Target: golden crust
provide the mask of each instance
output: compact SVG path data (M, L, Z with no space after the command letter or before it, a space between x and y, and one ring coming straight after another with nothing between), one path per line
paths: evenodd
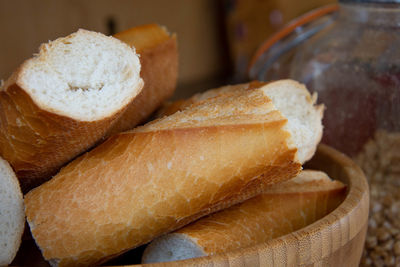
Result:
M38 107L31 98L18 84L18 80L15 79L19 73L15 73L6 83L6 85L0 92L0 155L10 163L19 179L24 192L48 179L64 164L76 156L85 151L95 144L106 132L109 127L120 115L122 109L111 116L98 121L88 122L79 121L44 110Z
M345 196L346 187L341 183L337 181L312 181L301 184L301 185L288 181L273 186L260 195L227 209L204 218L175 232L177 234L182 234L189 238L203 250L208 255L212 255L257 244L289 233L304 227L323 217L337 207L343 200Z
M150 24L139 27L136 27L124 32L118 33L115 37L135 47L140 56L141 67L141 71L140 75L144 82L144 87L138 96L131 102L126 110L115 125L110 130L108 134L109 135L128 130L143 122L167 99L171 97L176 87L178 72L178 53L176 35L169 35L166 31L156 24Z
M283 129L287 120L272 109L267 111L265 122L251 122L250 117L246 124L236 124L233 117L230 125L211 125L198 127L153 129L144 131L133 131L115 135L93 150L85 154L65 167L53 179L28 193L25 198L26 212L32 233L46 260L56 260L61 265L94 264L145 243L160 235L171 231L200 217L250 198L261 192L266 185L289 179L297 174L301 168L296 156L296 148L291 147L290 134ZM274 113L274 120L268 119L268 113Z
M199 93L187 99L183 99L171 102L164 103L163 107L157 112L157 117L162 118L160 117L172 115L178 111L183 110L191 105L206 99L216 97L226 93L233 93L248 90L257 89L267 84L266 82L252 81L252 82L233 85L228 85L213 89L208 90L202 93Z
M146 83L140 94L136 96L132 102L108 118L91 122L78 121L65 116L55 114L38 106L24 90L24 86L19 83L18 77L23 69L23 65L8 79L0 91L0 155L6 159L13 167L20 181L23 192L25 192L49 179L64 165L77 156L86 151L102 140L106 136L125 130L130 129L145 119L167 98L172 94L176 86L178 61L176 37L168 34L159 25L143 25L117 35L129 45L138 44L137 52L140 52L141 76Z
M285 88L296 88L297 93L305 96L303 116L309 119L303 123L307 127L312 128L312 134L301 134L298 128L301 123L291 123L290 126L293 135L293 140L299 147L298 155L301 162L304 163L314 155L317 145L320 141L322 136L322 126L321 122L323 115L324 105L315 105L317 98L316 94L310 95L306 87L298 82L289 79L287 80L281 80L269 83L254 81L247 83L233 85L229 85L199 93L186 100L181 100L165 104L163 108L158 112L157 117L161 117L172 114L171 118L174 117L179 117L180 112L190 107L191 110L205 101L218 101L222 95L237 95L249 93L261 94L259 89L263 88L265 94L277 98L280 91L286 92ZM286 114L293 114L293 110L297 109L304 104L296 103L292 103L292 106L288 105L284 106L277 100L277 109ZM291 95L296 91L292 91L284 95L278 96L282 99L297 99ZM229 105L229 99L223 99L219 104L225 106ZM236 111L233 106L227 114ZM241 121L246 121L245 115L240 117ZM205 110L212 114L211 110ZM207 123L214 123L211 120ZM263 101L262 97L258 98ZM246 105L247 103L239 103ZM257 113L256 109L253 113ZM164 120L164 124L168 121ZM308 138L304 139L305 135ZM216 123L221 123L217 121ZM185 124L190 124L190 122Z

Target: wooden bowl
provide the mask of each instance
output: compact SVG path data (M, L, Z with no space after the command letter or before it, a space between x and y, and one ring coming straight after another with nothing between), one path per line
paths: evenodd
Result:
M348 186L346 198L334 211L311 225L289 234L258 245L213 256L209 256L173 262L150 264L144 266L215 266L332 266L358 266L362 254L368 222L369 202L369 193L367 181L362 171L350 158L328 146L321 144L318 149L316 154L306 167L325 171L331 178L340 180Z

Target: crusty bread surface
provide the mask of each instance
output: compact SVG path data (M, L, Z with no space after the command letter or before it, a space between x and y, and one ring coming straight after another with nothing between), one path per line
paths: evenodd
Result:
M243 201L261 193L267 185L290 179L299 173L301 167L292 135L298 134L287 127L287 120L265 93L264 88L224 94L198 102L182 111L147 124L131 131L114 135L102 144L67 165L51 180L29 192L25 198L27 219L32 233L45 258L55 265L97 264L189 223L203 216ZM305 104L313 107L313 102L309 101ZM292 86L293 92L300 89Z
M158 113L158 117L169 115L186 108L195 103L227 93L241 92L254 89L261 88L268 97L272 99L274 104L277 108L288 120L288 128L289 132L297 134L292 135L294 139L293 141L298 149L299 162L304 163L314 155L316 148L322 137L323 128L321 122L323 116L324 106L322 105L314 106L318 96L315 94L311 96L304 85L292 80L282 80L269 83L265 83L257 81L234 85L229 85L199 93L186 100L179 100L175 102L169 103ZM295 86L296 90L292 90Z
M32 58L25 61L11 76L0 89L0 155L8 161L15 171L24 189L28 189L53 175L61 166L99 141L118 118L127 106L140 91L144 83L139 75L140 71L140 62L134 50L126 44L113 37L108 37L102 34L84 30L80 30L75 33L40 46L39 52Z
M345 196L345 186L340 182L331 180L324 172L307 170L301 172L298 176L290 180L269 187L260 195L224 210L201 219L172 233L159 237L147 246L142 257L142 263L173 261L221 253L258 244L289 233L304 227L323 217L337 207L343 200Z
M110 135L130 129L143 122L167 99L171 96L175 90L178 76L178 52L176 35L168 33L166 29L156 24L149 24L129 29L113 36L136 48L136 52L140 55L141 70L140 75L144 82L144 87L140 93L129 105L115 124L110 129L108 135Z
M228 85L222 86L218 88L208 90L204 92L198 93L187 99L182 99L174 101L175 102L166 101L157 113L157 117L160 118L164 116L172 115L174 112L181 111L186 108L193 104L206 99L218 96L225 93L231 93L237 91L244 90L248 90L260 88L262 86L267 84L266 82L252 81L253 82L232 85Z
M16 177L14 172L8 163L0 157L0 266L4 266L10 264L14 258L20 245L25 223L25 216L23 204L23 198L17 177Z

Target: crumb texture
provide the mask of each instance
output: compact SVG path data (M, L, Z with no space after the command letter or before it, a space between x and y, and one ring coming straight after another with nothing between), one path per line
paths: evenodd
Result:
M0 266L4 266L10 264L16 254L20 244L25 222L25 218L22 195L17 179L13 171L7 162L0 158Z
M191 258L199 257L207 255L191 238L183 234L174 233L158 238L156 242L152 242L146 249L144 254L142 258L142 263L149 263L164 262L181 260Z
M65 115L82 121L91 121L108 116L127 104L140 92L141 86L137 85L141 83L140 75L140 64L139 59L134 50L127 45L112 37L108 37L100 33L81 30L70 35L42 45L37 55L24 63L19 82L28 92L36 102L40 106L61 115Z
M311 96L305 86L297 82L290 80L282 80L267 84L262 89L266 95L270 98L275 106L288 120L287 129L291 134L294 143L298 150L298 155L300 162L304 163L314 155L317 145L320 141L322 136L322 126L323 106L315 106L317 95Z

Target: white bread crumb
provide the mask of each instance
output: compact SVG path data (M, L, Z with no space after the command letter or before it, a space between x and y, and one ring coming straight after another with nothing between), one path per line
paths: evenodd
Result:
M14 258L19 248L21 241L21 237L24 229L25 217L22 193L20 189L18 181L13 171L8 163L4 160L0 158L0 266L4 266L10 264Z
M130 102L141 90L143 83L139 75L140 71L140 63L135 51L126 44L112 37L108 37L103 34L80 29L75 33L48 43L42 44L37 55L23 63L18 79L18 84L28 92L39 107L61 115L67 116L80 121L94 121L110 116Z

